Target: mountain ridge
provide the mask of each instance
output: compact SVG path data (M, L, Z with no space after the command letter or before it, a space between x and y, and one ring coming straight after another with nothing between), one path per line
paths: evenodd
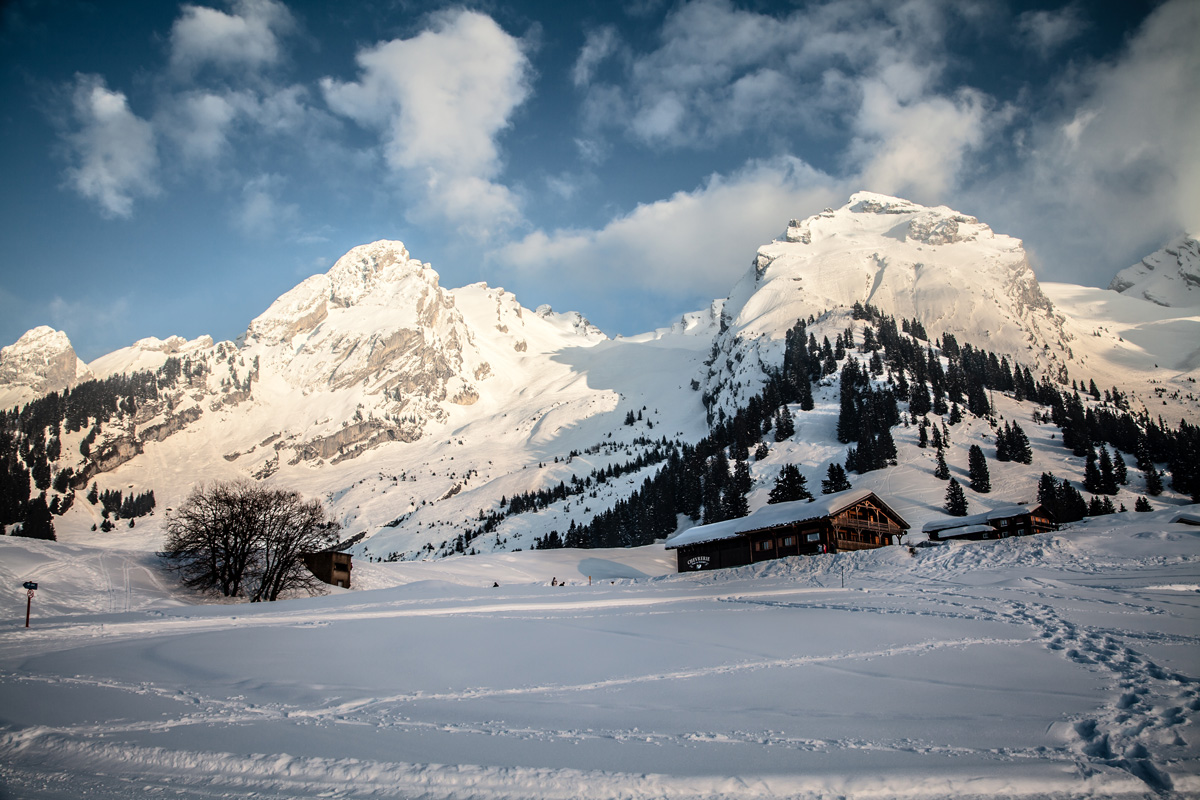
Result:
M384 240L353 248L325 273L304 280L249 323L239 342L148 338L92 362L101 379L131 368L159 371L159 393L115 418L59 433L62 453L103 452L105 460L67 455L55 467L74 470L74 483L155 490L165 507L177 504L197 482L245 477L282 483L325 501L348 534L366 533L356 553L409 558L456 552L469 530L495 533L466 546L497 550L525 547L548 532L587 522L635 490L666 442L697 442L722 413L729 417L756 395L782 363L787 332L800 319L816 337L865 345L852 306L865 304L929 328L929 347L947 333L1061 382L1094 377L1142 409L1164 404L1194 419L1197 402L1177 364L1150 367L1146 357L1167 329L1143 327L1137 339L1095 317L1073 320L1041 290L1019 241L951 209L862 192L841 208L789 223L779 240L763 245L729 296L651 333L610 339L578 313L524 308L513 294L481 283L444 290L433 267L412 258L401 242ZM819 481L825 465L846 459L846 446L832 434L837 385L828 376L813 385L819 409L798 416L797 436L752 468L755 503L786 459L807 465L809 482ZM507 514L506 498L533 496L560 485L571 488L535 514ZM100 513L90 504L74 503L65 524L97 525ZM986 442L988 425L972 423L970 436ZM1165 320L1163 308L1111 293L1127 304L1143 303ZM918 519L934 506L911 498ZM999 403L1003 413L1028 414L1019 407ZM1169 324L1198 327L1185 316ZM922 462L914 450L909 469Z

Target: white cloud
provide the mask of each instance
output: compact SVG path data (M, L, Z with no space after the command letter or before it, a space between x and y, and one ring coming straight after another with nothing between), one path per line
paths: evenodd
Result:
M766 14L735 7L727 0L698 0L678 6L665 18L657 49L632 56L624 83L590 82L584 101L584 125L590 141L602 140L604 130L618 129L635 141L655 148L714 147L740 136L793 143L798 136L840 134L850 143L841 156L841 165L865 187L887 192L907 192L938 201L956 182L969 154L981 146L991 132L1007 121L1007 110L998 110L979 90L941 86L949 58L945 42L949 29L978 24L982 14L976 4L918 0L898 4L881 0L848 0L811 4L784 14ZM577 62L577 71L588 74L597 54L604 52L598 36L590 37Z
M253 238L267 238L275 235L281 231L294 227L298 218L299 210L297 205L281 201L280 196L286 185L285 178L275 174L262 174L246 182L242 189L241 200L233 223L244 234Z
M982 145L989 123L987 104L981 93L968 89L959 90L953 97L932 96L904 103L894 90L881 80L864 81L862 103L853 126L856 134L847 154L857 167L859 184L872 190L906 197L921 202L936 204L943 202L955 184L967 152Z
M605 26L588 33L583 47L572 70L572 80L576 87L584 87L590 83L597 67L606 59L616 51L619 45L619 36L614 26Z
M497 262L526 274L558 274L583 284L628 292L639 289L672 294L688 293L711 297L722 296L749 265L757 246L781 234L791 214L807 214L844 196L848 190L794 157L752 162L731 176L714 175L693 192L678 192L666 200L641 205L598 230L535 231L519 241L506 245L494 256Z
M1088 26L1078 7L1073 4L1057 10L1046 10L1026 11L1019 15L1016 22L1018 32L1024 45L1044 58L1068 42L1078 37Z
M153 126L132 112L123 93L109 90L101 76L77 74L71 97L72 123L74 130L63 136L73 165L65 172L69 185L82 196L97 203L105 217L131 217L135 198L156 195L159 191L156 176L159 164Z
M1132 263L1182 230L1200 231L1200 71L1200 49L1195 46L1200 27L1200 4L1187 0L1174 0L1157 8L1130 39L1126 48L1112 61L1078 68L1058 89L1059 112L1039 117L1032 122L1019 169L975 190L975 207L1008 222L1035 246L1042 259L1043 274L1052 279L1089 281L1105 286L1117 270Z
M195 91L167 100L167 110L156 117L156 123L176 145L187 162L199 163L215 161L227 148L229 128L237 113L237 107L228 97L204 91Z
M272 65L279 61L281 54L278 36L293 30L295 23L290 11L284 4L275 0L236 0L232 14L204 6L184 5L180 16L173 25L170 37L170 63L173 71L181 75L189 74L207 65L229 70Z
M512 115L528 96L530 65L519 40L509 35L487 15L459 10L434 16L431 28L412 38L385 42L359 52L356 59L363 74L357 82L341 82L327 77L320 83L331 110L381 132L384 160L393 171L420 186L434 212L458 222L489 220L502 224L519 218L516 196L495 181L503 166L496 138L510 123Z

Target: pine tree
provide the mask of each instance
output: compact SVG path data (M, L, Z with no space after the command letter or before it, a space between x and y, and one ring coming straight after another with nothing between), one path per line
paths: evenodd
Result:
M1148 512L1153 510L1151 504L1145 496L1139 496L1134 507L1136 512Z
M1040 477L1037 493L1038 502L1047 509L1055 520L1059 520L1059 500L1057 479L1052 474L1043 472Z
M1153 463L1145 473L1147 494L1154 496L1161 495L1164 487L1161 476Z
M1085 491L1094 494L1099 494L1103 492L1103 478L1099 467L1097 454L1094 448L1088 451L1083 484Z
M855 441L861 426L861 413L859 407L859 384L861 379L857 361L850 358L843 367L840 376L840 408L837 426L837 438L839 442L848 443Z
M1009 424L1006 422L1001 430L998 431L996 442L996 460L999 462L1007 462L1011 460L1011 443L1012 433Z
M48 540L56 540L56 536L50 509L46 502L44 493L28 502L24 521L19 535L24 537Z
M990 477L983 450L977 445L972 445L969 449L968 468L970 486L976 493L990 493Z
M826 479L822 480L822 494L831 494L852 489L851 485L847 478L844 468L840 465L832 462L829 466Z
M897 449L889 427L885 426L880 432L876 442L876 452L877 462L881 469L889 465L896 465L898 456Z
M733 478L726 487L721 497L722 513L724 519L731 519L746 516L749 512L747 495L752 487L752 481L747 463L743 460L738 460L735 465Z
M950 479L950 473L945 460L944 449L939 447L936 452L937 453L935 469L933 475L940 480L946 480Z
M1113 467L1113 473L1117 484L1124 486L1128 484L1128 479L1127 466L1120 451L1114 448Z
M945 444L941 430L938 425L932 425L932 432L931 443L934 448L940 450L944 448Z
M736 487L731 484L726 489L722 499L722 511L724 519L733 519L746 516L749 512L748 504L746 496L737 491Z
M928 413L932 408L929 392L924 382L913 382L910 387L909 402L910 412L918 416L922 416Z
M1009 437L1009 453L1012 461L1028 465L1032 463L1032 449L1027 436L1018 423L1014 422L1011 427Z
M769 494L768 505L805 499L812 500L813 496L806 486L806 480L795 465L786 463L781 470L775 485Z
M783 406L778 411L775 417L775 432L774 436L776 442L781 442L790 439L795 433L794 425L792 415L787 406Z
M968 508L966 497L961 485L955 479L951 478L946 491L944 509L947 514L951 516L966 516Z
M1104 495L1115 495L1118 490L1117 481L1114 472L1113 464L1107 447L1102 445L1100 450L1099 461L1099 468L1101 476L1101 490Z
M1059 485L1058 491L1060 512L1058 522L1072 522L1080 520L1087 514L1087 504L1079 491L1064 478Z

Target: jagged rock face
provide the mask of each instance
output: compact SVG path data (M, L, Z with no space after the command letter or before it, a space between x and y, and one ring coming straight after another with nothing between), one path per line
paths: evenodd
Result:
M1035 370L1053 368L1052 361L1070 356L1061 320L1041 290L1019 239L997 234L975 218L944 207L926 207L902 199L861 191L839 210L828 209L805 220L791 220L782 239L761 247L751 269L735 288L725 307L726 331L718 337L718 351L729 353L753 341L777 342L796 320L860 303L873 305L898 319L919 319L932 337L951 332L963 341L983 343ZM708 373L707 387L713 391L733 377L718 364Z
M15 343L0 350L0 401L6 407L24 403L42 394L65 389L93 376L88 368L77 356L66 334L46 326L39 326L27 332Z
M439 287L437 274L427 265L412 259L400 242L382 241L352 249L325 274L311 277L281 297L248 326L246 354L260 355L265 365L294 386L308 390L338 390L361 385L370 393L389 397L397 414L413 407L437 417L436 405L450 397L467 396L477 389L461 376L474 374L482 361L473 351L471 334L454 305L453 296Z
M440 288L437 273L428 265L411 258L401 242L381 241L353 248L325 274L310 277L278 299L247 327L242 357L259 365L261 386L291 387L286 393L330 393L345 398L348 419L308 420L293 417L290 421L299 437L292 460L339 460L386 442L418 440L427 424L446 420L451 408L476 403L492 370L476 347L472 331L457 308L453 294ZM254 394L269 406L271 390Z
M1200 240L1190 235L1184 235L1174 240L1164 248L1148 256L1138 263L1119 272L1107 288L1132 296L1142 298L1166 307L1187 307L1200 306Z

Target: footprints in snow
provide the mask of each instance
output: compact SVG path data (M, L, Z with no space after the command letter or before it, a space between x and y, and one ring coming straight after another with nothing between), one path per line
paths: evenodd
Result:
M1165 765L1187 756L1183 729L1190 723L1189 712L1200 711L1200 692L1197 679L1168 670L1127 645L1118 635L1083 628L1065 619L1050 605L1015 602L1012 606L1012 618L1036 628L1048 648L1089 669L1110 675L1121 692L1114 705L1101 709L1094 717L1076 721L1071 729L1076 740L1073 749L1091 765L1101 764L1126 771L1157 792L1170 792L1174 785Z

